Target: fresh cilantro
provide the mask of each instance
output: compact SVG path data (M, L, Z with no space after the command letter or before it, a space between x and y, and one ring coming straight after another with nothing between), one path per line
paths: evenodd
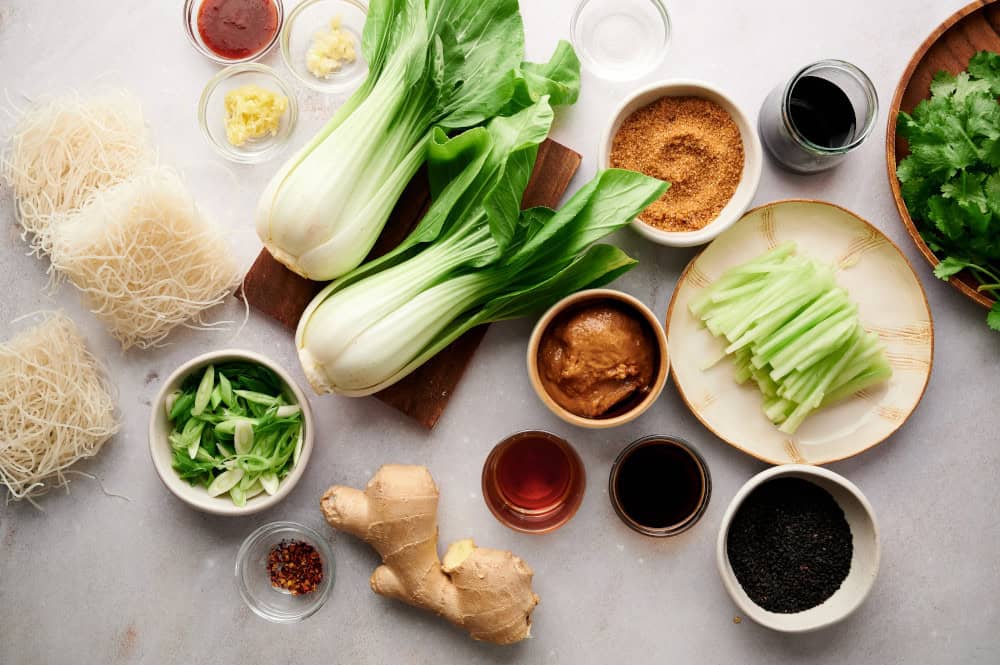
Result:
M987 323L992 330L1000 332L1000 302L995 302L987 317Z
M931 97L917 105L911 114L900 112L897 122L898 133L909 142L910 155L898 165L897 172L903 197L911 216L915 219L928 246L943 259L935 269L937 278L946 280L966 270L979 281L979 291L1000 297L1000 103L1000 55L983 50L970 60L967 71L954 75L939 71L930 84ZM992 329L1000 331L1000 303L989 312L987 323Z

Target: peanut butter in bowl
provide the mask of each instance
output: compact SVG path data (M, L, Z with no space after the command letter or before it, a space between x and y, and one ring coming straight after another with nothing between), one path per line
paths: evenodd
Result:
M553 413L570 423L591 428L613 427L638 417L656 399L665 381L668 363L665 337L654 315L639 301L623 293L607 289L581 292L565 299L552 308L538 323L529 346L528 358L529 374L537 394Z
M587 418L599 418L613 411L616 407L648 393L653 381L657 363L657 349L654 337L643 320L619 304L608 301L597 301L566 312L555 320L543 335L538 353L538 362L542 384L556 403L572 413Z

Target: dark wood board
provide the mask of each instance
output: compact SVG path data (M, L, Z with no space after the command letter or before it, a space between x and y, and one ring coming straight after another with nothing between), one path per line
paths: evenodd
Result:
M480 326L464 335L408 377L376 395L378 399L410 416L427 428L433 428L439 419L486 332L488 326ZM302 313L315 295L323 288L323 284L305 279L289 270L263 249L243 281L242 291L251 307L273 318L293 332ZM523 196L522 207L527 208L537 206L557 207L581 163L581 155L552 140L546 140L540 147L534 171ZM396 247L409 233L426 212L430 200L426 174L418 174L406 189L369 257L376 258Z
M923 100L930 96L929 86L934 75L943 70L955 74L965 70L971 57L978 51L985 50L1000 52L1000 3L995 0L978 0L961 9L944 21L923 43L911 59L897 87L889 113L886 144L888 175L897 208L909 234L922 254L933 267L940 261L925 243L907 209L901 193L896 171L898 163L910 153L905 139L896 136L896 121L899 111L911 112ZM993 299L977 290L978 283L970 274L962 273L950 280L952 285L968 297L988 308L994 303Z

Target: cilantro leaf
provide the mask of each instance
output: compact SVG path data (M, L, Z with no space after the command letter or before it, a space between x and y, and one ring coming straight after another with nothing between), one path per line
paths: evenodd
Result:
M967 262L962 261L953 257L949 257L939 263L934 269L934 273L937 278L946 281L963 270L968 266Z
M1000 301L997 301L992 307L987 316L987 324L992 330L1000 332Z
M968 67L969 74L990 83L994 95L1000 96L1000 55L986 51L982 51L973 56L970 60Z

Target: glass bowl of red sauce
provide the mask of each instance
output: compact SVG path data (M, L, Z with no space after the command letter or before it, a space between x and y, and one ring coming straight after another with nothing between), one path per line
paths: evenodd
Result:
M187 34L194 47L207 58L219 64L232 64L252 61L266 53L277 42L284 20L284 12L281 0L184 0L184 23Z

